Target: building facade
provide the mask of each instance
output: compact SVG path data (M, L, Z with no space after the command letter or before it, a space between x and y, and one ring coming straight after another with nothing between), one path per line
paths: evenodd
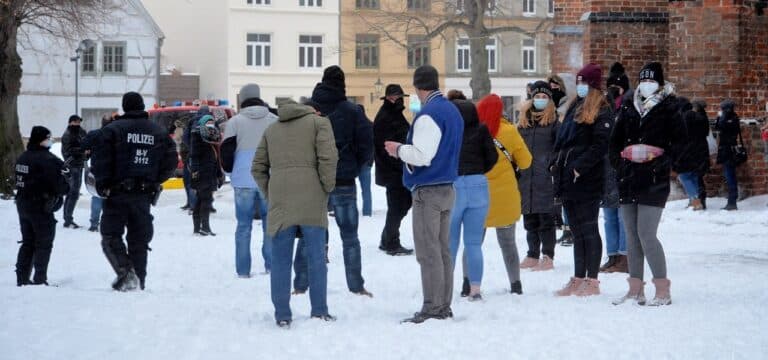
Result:
M146 106L150 106L157 100L159 56L164 37L163 33L143 6L139 0L124 0L112 19L95 34L85 34L82 38L92 40L92 46L76 51L81 42L69 42L29 29L24 29L30 34L28 43L19 46L19 52L22 58L23 79L18 104L21 132L28 135L34 125L47 126L57 138L64 132L70 114L80 114L84 120L83 126L87 129L98 128L103 115L121 111L121 99L124 92L135 91L144 95ZM79 54L77 61L72 60Z

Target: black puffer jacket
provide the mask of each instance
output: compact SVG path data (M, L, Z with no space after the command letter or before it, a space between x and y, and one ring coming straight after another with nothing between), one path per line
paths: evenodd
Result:
M592 124L580 124L575 121L577 110L583 105L584 99L578 99L569 107L559 131L554 150L555 154L550 168L554 177L555 197L565 200L577 201L582 200L597 200L602 197L603 191L605 154L608 149L608 143L611 131L612 113L608 105L602 108ZM577 178L574 170L580 174Z
M69 167L82 168L86 160L85 149L83 146L83 142L87 134L83 128L79 126L68 126L61 139L62 145L61 150L64 161L66 162Z
M617 171L620 200L620 204L636 204L659 207L664 207L670 192L670 173L672 169L678 170L678 163L681 152L685 149L686 135L683 123L678 108L678 100L674 95L670 95L653 107L642 119L633 102L625 102L620 109L614 131L611 138L609 155L611 163ZM620 152L629 145L646 144L664 149L664 154L648 162L642 163L635 163L621 157Z
M374 154L376 167L375 180L376 184L381 186L388 187L403 186L402 182L403 166L402 161L389 155L384 147L385 141L393 141L401 143L405 143L410 126L403 114L404 106L402 102L395 103L385 100L375 118L373 125L373 140L375 152Z
M189 157L189 167L193 178L191 184L192 188L199 191L215 191L219 186L219 182L222 175L217 145L206 142L202 139L199 130L193 128L190 135L191 145L191 151Z
M718 117L716 124L716 130L719 130L718 143L717 164L733 165L733 147L738 144L738 136L741 130L740 125L740 120L737 114L732 111L723 111L722 116Z
M522 207L522 215L555 213L554 202L554 189L552 175L548 168L551 161L555 143L560 125L556 115L555 122L542 127L538 121L532 121L533 127L518 127L520 134L533 157L532 165L528 168L520 171L519 186L521 191ZM530 113L527 119L532 119Z
M687 144L678 161L678 171L682 173L689 172L706 173L709 168L709 149L707 137L709 133L709 121L705 113L698 112L693 110L689 110L682 113L683 124L687 133Z
M481 175L491 170L498 160L498 154L491 135L487 127L480 124L478 114L474 104L466 100L455 100L451 101L456 105L460 112L464 121L464 128L462 145L460 154L459 167L458 172L460 176L473 175Z

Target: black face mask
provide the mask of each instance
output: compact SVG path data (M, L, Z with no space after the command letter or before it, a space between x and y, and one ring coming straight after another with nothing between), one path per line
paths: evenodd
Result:
M388 100L385 101L391 105L395 110L400 111L405 110L404 99L403 97L399 97L394 103L392 103Z
M552 90L552 98L554 102L555 106L557 106L559 105L562 98L565 97L565 93L562 90L558 89L554 89L556 90Z
M608 89L608 93L611 98L615 100L621 96L620 89L615 87L611 87Z

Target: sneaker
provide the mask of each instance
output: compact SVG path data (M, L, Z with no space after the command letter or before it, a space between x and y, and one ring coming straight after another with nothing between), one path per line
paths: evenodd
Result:
M291 320L278 320L280 321L276 321L277 326L280 328L288 330L291 326Z
M66 228L75 229L79 229L80 227L79 225L73 222L69 222L62 225Z
M208 236L208 234L207 233L200 230L196 231L195 232L194 230L193 235L198 236Z
M552 258L546 255L545 254L535 267L531 268L532 271L544 271L553 270L554 267Z
M336 317L329 314L325 314L327 315L314 315L310 317L313 319L319 319L328 322L334 322L338 319Z
M530 257L526 257L522 263L519 265L520 269L526 269L535 267L539 263L539 259Z
M572 235L569 236L564 238L563 239L560 243L561 246L568 247L573 246L573 244L574 240Z
M89 233L90 232L98 232L99 230L98 226L93 226L93 225L88 228Z
M521 282L519 280L512 283L511 284L511 289L510 293L514 294L521 295L523 294Z
M574 295L581 297L591 296L600 294L600 289L599 287L600 281L596 279L586 278L582 283L578 290L574 291Z
M191 208L189 204L185 204L185 205L179 208L182 210L190 210Z
M385 252L389 255L394 256L405 256L413 254L413 250L412 249L408 249L401 246L396 247L398 248L388 250Z
M370 298L373 298L373 294L368 291L364 288L363 289L357 292L353 292L354 294L362 296L366 296Z
M580 289L585 280L584 278L571 277L568 283L563 286L563 288L555 292L555 296L569 296L573 295L576 291Z
M477 294L472 294L468 296L468 300L471 302L475 302L482 301L483 299L481 293L475 293Z
M209 229L201 229L198 233L202 236L216 236L216 233L214 233Z

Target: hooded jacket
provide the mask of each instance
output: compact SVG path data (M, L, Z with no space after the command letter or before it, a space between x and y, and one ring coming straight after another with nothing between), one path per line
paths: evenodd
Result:
M486 173L491 170L498 160L498 154L492 138L488 129L485 125L480 124L475 105L469 101L463 100L455 100L451 101L456 105L460 112L464 121L464 128L462 144L459 160L459 176L474 175L481 175Z
M327 119L316 115L311 107L290 102L280 105L278 109L279 120L268 127L264 133L253 160L252 173L260 189L265 195L269 205L267 231L272 236L289 226L302 225L328 227L327 208L329 193L335 189L338 158L332 126Z
M225 128L224 139L236 136L236 146L233 169L230 175L231 185L236 188L257 188L256 183L252 175L251 168L256 150L266 129L272 124L277 121L278 117L271 113L267 107L261 106L251 106L243 109L235 116L228 121Z
M375 118L373 125L373 137L375 165L375 181L377 185L388 187L402 187L403 164L400 159L390 156L386 151L384 145L385 141L393 141L405 144L410 125L403 114L404 106L405 105L384 100L384 101Z

